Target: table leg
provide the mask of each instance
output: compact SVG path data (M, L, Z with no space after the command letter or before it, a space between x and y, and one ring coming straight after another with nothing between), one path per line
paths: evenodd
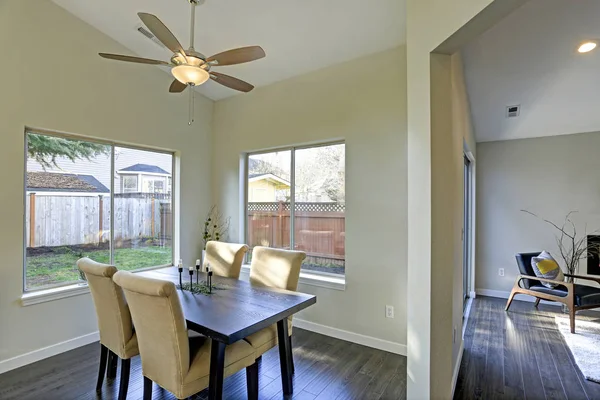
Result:
M223 391L225 349L226 345L223 343L213 339L211 349L210 371L209 382L209 400L221 400Z
M277 322L277 330L279 347L279 351L281 371L282 386L284 395L288 395L293 393L292 374L291 355L291 351L289 338L287 318L285 318Z

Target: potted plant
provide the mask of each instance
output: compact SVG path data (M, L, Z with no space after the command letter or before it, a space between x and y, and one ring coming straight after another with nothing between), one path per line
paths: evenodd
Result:
M227 240L227 237L230 224L230 217L224 217L215 204L211 208L204 221L203 232L203 250L202 255L204 261L205 252L207 243L212 240L217 241Z

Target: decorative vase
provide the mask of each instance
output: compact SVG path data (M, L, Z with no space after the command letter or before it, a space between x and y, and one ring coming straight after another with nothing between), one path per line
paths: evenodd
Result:
M202 250L201 268L202 269L203 267L206 254L206 250Z

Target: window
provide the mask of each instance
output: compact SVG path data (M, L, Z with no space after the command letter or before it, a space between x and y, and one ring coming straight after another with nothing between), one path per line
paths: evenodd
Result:
M259 245L277 248L301 250L307 253L307 257L302 265L302 269L326 273L345 274L345 143L336 143L323 146L290 148L264 153L248 154L246 164L247 169L246 242L252 247Z
M131 193L138 192L138 176L136 175L124 175L122 178L122 189L121 189L123 193Z
M143 176L142 181L142 191L146 193L165 193L165 178L163 177Z
M25 290L33 290L75 283L83 281L75 264L80 257L88 257L98 262L114 264L121 269L129 270L173 264L172 248L173 228L171 209L171 195L164 192L166 177L172 174L173 154L121 147L93 141L68 138L27 131L26 136L26 151L27 159L25 192ZM138 189L139 170L159 169L165 174L158 185L153 181L153 188L157 193L141 193ZM130 174L119 174L123 170Z

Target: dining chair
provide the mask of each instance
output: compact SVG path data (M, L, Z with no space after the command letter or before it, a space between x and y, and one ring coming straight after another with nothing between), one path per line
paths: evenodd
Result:
M255 246L252 253L251 266L249 280L252 285L264 286L271 287L293 291L297 291L298 284L301 265L306 256L305 252ZM277 326L275 324L245 338L246 341L252 345L256 352L257 357L262 356L265 352L274 347L278 344L277 335ZM288 326L290 357L292 361L292 371L294 371L293 357L291 353L292 345L292 315L288 319Z
M95 307L99 329L101 350L100 355L100 362L96 390L100 392L105 374L110 378L115 378L117 360L121 359L121 369L119 393L119 400L125 399L127 395L130 371L131 358L139 354L137 337L133 329L130 311L121 288L115 285L112 278L117 271L115 266L98 263L88 258L82 258L77 261L78 268L84 273L90 289Z
M214 241L209 241L206 245L206 249L203 264L203 270L206 270L206 266L209 264L215 275L231 278L239 279L241 268L245 255L249 248L246 244L229 243Z
M172 282L138 276L126 271L118 271L113 278L114 282L123 289L130 308L138 339L144 379L143 399L151 400L153 382L172 393L179 399L186 398L195 394L209 386L211 347L211 339L205 338L195 343L189 340L186 324L176 288ZM246 367L246 374L249 399L258 399L258 371L254 349L243 339L226 347L224 377L229 376Z

